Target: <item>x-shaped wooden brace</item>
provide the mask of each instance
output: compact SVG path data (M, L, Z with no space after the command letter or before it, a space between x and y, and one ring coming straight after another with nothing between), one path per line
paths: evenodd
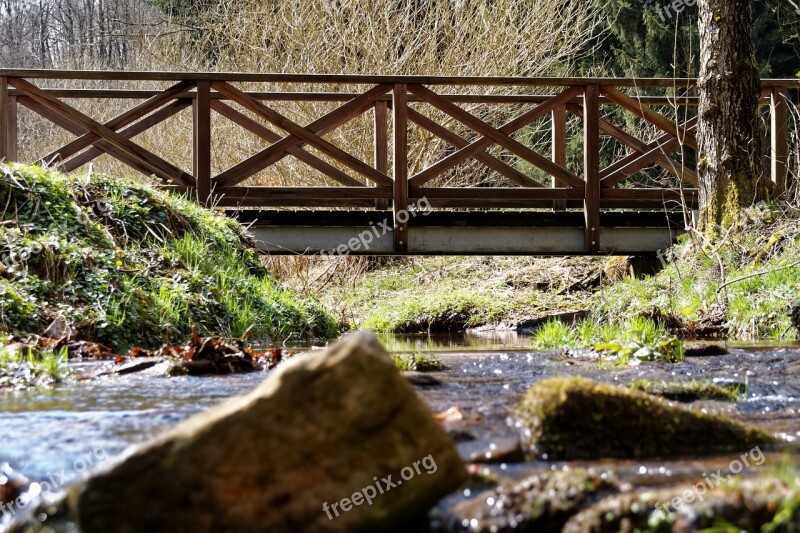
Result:
M291 154L296 155L295 148L308 144L381 186L391 186L393 180L384 173L375 169L320 137L339 127L372 107L375 100L385 94L392 87L387 84L381 84L358 96L308 125L304 127L291 120L226 82L212 82L212 87L224 96L286 131L289 135L281 138L267 148L232 167L214 178L217 188L234 185ZM351 177L344 175L350 184L364 185Z
M79 161L88 162L99 154L97 150L106 152L135 169L146 174L154 174L164 179L171 179L179 184L190 186L195 182L192 176L130 140L133 136L176 113L185 106L181 103L177 102L161 110L160 114L148 117L123 132L116 131L185 93L193 87L193 82L185 81L179 83L104 124L98 122L21 78L12 78L8 81L26 97L21 102L39 114L80 137L45 157L44 160L67 159L85 148L94 145L94 149L82 154L77 161L68 160L64 166L65 170L77 168ZM90 151L92 156L87 159Z
M482 151L491 145L496 143L560 180L568 186L582 188L584 181L568 170L535 152L510 137L511 134L578 96L582 91L583 87L573 87L569 88L499 128L495 128L439 95L421 85L409 85L409 90L426 102L482 135L479 139L467 144L441 160L408 179L411 186L420 186L470 157L476 157L484 162L482 154L489 155ZM540 186L537 182L523 175L527 179L525 186Z
M680 143L678 138L668 133L661 136L649 144L638 139L606 120L600 119L599 124L600 130L631 148L634 152L613 163L600 172L601 183L602 187L612 187L620 183L633 174L654 163L676 176L694 185L698 184L696 173L668 156L668 153L678 148ZM576 104L567 104L567 110L579 117L583 117L583 107ZM689 133L695 128L697 118L689 120L681 126L683 132Z

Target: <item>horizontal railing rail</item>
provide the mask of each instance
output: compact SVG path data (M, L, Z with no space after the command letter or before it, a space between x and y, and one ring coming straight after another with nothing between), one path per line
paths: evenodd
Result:
M696 108L699 102L694 79L552 78L154 72L120 72L0 69L0 158L16 161L19 151L20 106L74 135L73 140L35 158L70 172L105 154L144 174L162 179L166 188L194 195L200 202L225 207L318 207L391 209L394 217L394 252L403 252L408 246L408 227L401 213L424 197L433 208L526 209L583 210L585 222L585 253L597 253L600 248L600 214L603 209L693 209L698 201L698 174L685 162L684 151L697 150L696 120L691 113L664 113L659 107ZM785 190L788 158L788 91L800 88L800 80L762 80L762 105L769 107L769 174L776 194ZM192 112L192 170L185 170L132 139L190 108ZM216 174L212 170L212 148L216 141L211 114L223 117L263 143L262 148ZM288 157L296 158L334 186L269 186L242 183L274 167ZM372 159L356 156L330 141L329 135L368 112L372 115L367 128L362 120L356 135L372 137ZM507 186L446 187L437 182L470 160L478 162ZM409 157L417 149L408 135L413 127L449 147L424 168L413 168ZM102 122L87 115L73 102L87 100L137 102L127 111ZM661 133L651 141L641 140L601 112L611 105ZM550 151L543 155L518 134L542 120L550 120ZM658 187L631 187L630 177L653 166L673 177L674 185ZM318 103L329 105L315 120L302 124L277 105ZM601 138L613 139L629 152L604 167L601 162ZM462 104L484 105L488 109L504 107L505 124L494 124L483 114L467 110ZM575 153L567 153L577 120L582 133ZM71 87L77 82L110 84L127 82L128 87ZM253 88L254 84L274 84L277 88ZM145 83L147 88L130 88L130 82Z

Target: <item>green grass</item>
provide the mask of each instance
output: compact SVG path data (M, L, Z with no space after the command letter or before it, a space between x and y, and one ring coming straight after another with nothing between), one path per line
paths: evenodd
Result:
M594 317L603 320L619 320L636 313L657 317L680 335L690 337L711 327L719 331L722 336L742 340L768 340L789 342L800 339L790 317L790 309L800 302L800 265L796 264L800 251L800 236L796 229L800 221L796 211L782 212L774 206L760 204L746 210L723 241L710 245L699 238L685 238L669 253L670 263L658 275L643 279L628 279L604 288L594 296Z
M669 334L665 327L652 320L639 316L632 316L621 322L599 322L589 318L573 324L567 324L557 320L551 320L541 325L534 335L533 344L535 348L543 350L573 348L593 348L602 355L613 360L615 364L631 364L643 361L661 361L675 364L684 362L683 346L682 342Z
M425 354L417 354L403 355L393 354L392 358L396 366L402 371L416 371L421 372L440 371L445 369L444 364L436 356Z
M0 347L0 389L10 386L26 386L36 382L40 384L45 383L56 383L62 381L67 375L66 363L67 359L67 350L65 346L53 349L40 349L20 343L4 343ZM21 365L27 365L30 370L29 376L19 378L14 375Z
M312 297L300 297L276 281L262 265L253 249L254 243L236 221L201 207L180 195L168 194L130 180L101 176L67 176L35 166L2 165L0 175L0 197L9 198L4 219L13 221L0 226L0 329L15 334L39 333L56 317L63 316L77 329L82 339L99 341L121 351L133 345L152 347L165 342L180 342L195 328L200 335L243 336L281 340L291 337L329 337L338 333L335 322Z

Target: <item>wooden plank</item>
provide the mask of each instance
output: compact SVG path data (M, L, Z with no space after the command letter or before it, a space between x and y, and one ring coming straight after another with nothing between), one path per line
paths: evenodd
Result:
M379 186L375 187L362 186L352 187L346 186L324 187L298 187L234 186L215 189L215 194L232 198L267 198L291 201L296 200L342 200L365 199L388 199L393 197L392 187Z
M408 111L407 100L408 88L406 84L394 84L392 106L393 132L393 213L394 228L393 235L395 252L405 252L408 247L408 221L409 215L408 211L409 199L408 168Z
M510 187L443 187L439 188L425 187L411 187L409 196L415 198L442 199L505 200L551 200L556 201L572 199L577 200L582 200L584 196L582 189L574 188L532 188Z
M196 200L199 204L207 206L212 204L211 161L211 128L210 81L205 80L197 82L197 97L193 102L193 173L195 181Z
M127 154L140 165L151 170L155 174L163 178L168 178L187 185L193 183L190 175L105 126L57 99L48 95L27 81L20 79L13 79L13 85L41 104L84 128L88 131L97 135Z
M695 78L609 78L482 76L379 75L319 74L258 73L238 73L126 71L61 70L41 69L0 69L0 76L73 80L160 81L199 80L243 82L333 84L362 84L403 83L407 84L483 86L487 85L506 86L526 86L557 87L579 85L590 83L599 86L668 88L697 86ZM799 88L800 84L795 80L763 80L764 84L785 87Z
M12 96L9 98L8 133L8 144L7 159L10 161L17 161L18 155L18 130L19 126L18 121L18 96Z
M585 187L584 207L585 223L585 252L590 253L597 253L599 249L600 199L600 184L599 167L600 163L599 122L599 104L598 99L599 93L597 85L586 85L584 97L584 165Z
M376 100L374 104L373 115L373 162L376 169L380 172L388 175L389 169L389 160L388 151L389 147L388 130L388 103L383 100ZM382 210L388 209L389 205L388 201L382 199L376 201L375 208Z
M223 102L211 100L211 108L240 126L271 143L281 140L283 136L271 130ZM360 186L365 185L332 165L299 147L295 146L288 149L289 153L301 161L331 178L339 183L348 186Z
M303 102L347 102L361 93L341 92L246 91L247 94L260 101ZM153 97L161 92L156 90L89 89L52 88L44 90L49 94L58 98L77 99L145 99ZM441 94L441 96L454 103L518 104L529 103L542 103L554 97L554 94ZM695 107L699 104L699 97L640 96L636 99L650 105L675 105ZM225 100L224 96L213 90L211 96L212 100ZM600 100L601 105L614 104L607 98L601 95ZM384 95L376 100L390 102L392 96ZM409 95L408 102L422 101L418 97ZM188 93L180 97L196 98L196 93ZM22 94L13 88L9 93L13 96ZM766 93L766 103L769 99L771 87ZM579 98L575 98L569 103L580 103Z
M603 93L609 98L624 108L656 126L663 131L681 139L684 143L697 150L697 142L694 136L686 131L682 131L681 127L671 120L655 111L647 105L631 97L612 87L602 87Z
M191 105L191 100L187 99L179 99L151 114L130 126L120 131L120 134L130 139L157 125ZM66 171L70 172L88 163L101 155L105 152L109 152L110 156L113 150L113 146L102 141L95 146L71 158L60 166ZM149 176L149 170L144 173Z
M567 161L567 122L566 107L562 105L553 109L551 116L551 158L553 162L562 167L566 167ZM555 211L562 211L566 209L566 201L559 200L554 202L553 207ZM565 185L557 178L553 176L551 186L555 189Z
M195 84L190 81L182 81L105 123L106 127L115 131L130 124L165 104L190 90ZM100 139L99 135L92 133L87 134L74 140L45 156L44 160L66 160Z
M9 154L9 120L10 98L8 89L9 83L7 77L0 77L0 161L4 160L8 160Z
M234 185L266 167L282 159L287 153L288 148L308 143L327 155L339 161L353 170L382 185L388 185L392 182L389 177L319 137L357 116L373 105L375 98L388 91L388 86L379 85L308 125L304 128L237 89L226 83L214 82L213 87L229 98L288 132L290 135L275 143L264 150L229 169L215 178L220 186Z
M770 103L771 119L770 123L771 141L770 159L771 181L773 193L773 197L777 198L785 192L787 187L789 144L788 94L786 89L777 87L772 89Z
M475 153L474 156L480 162L516 183L524 187L542 187L540 183L482 150ZM408 119L415 123L457 148L462 148L468 146L470 142L418 112L408 107Z
M479 120L460 108L444 101L448 108L470 122L469 127L475 126L484 131L492 130L495 138L509 139L509 135L533 121L550 112L553 108L566 102L573 98L579 90L573 87L566 90L547 102L540 105L497 129L495 129ZM489 136L484 136L411 177L411 185L421 186L434 177L448 170L457 164L494 143L494 139ZM583 185L578 177L523 146L523 151L528 155L533 154L534 164L552 175L556 175L569 185L578 187ZM432 94L430 91L418 95L423 98ZM443 100L435 99L440 105Z
M677 188L603 188L601 191L601 199L606 200L635 200L644 202L661 201L678 201L684 198L690 199L698 197L699 190L695 188L687 188L683 189Z
M650 151L653 147L631 135L615 125L601 118L600 123L600 130L621 142L636 152L627 156L629 162L638 160L635 153L642 154ZM652 162L671 173L677 177L697 186L698 180L696 173L668 156L664 151L658 151ZM581 106L568 104L567 109L577 116L583 118L583 110ZM615 185L603 179L605 171L601 171L601 185L606 188ZM683 127L687 129L692 128L698 119L694 118L689 120ZM670 150L680 148L679 143L675 142ZM675 138L665 134L662 138Z
M75 135L82 135L86 133L86 129L41 104L37 101L27 96L18 96L18 102L58 126ZM104 151L114 158L127 165L146 176L152 175L152 171L149 168L144 166L124 152L111 145L107 145L103 143L97 143L96 148L102 147L100 152ZM51 161L41 161L46 165L50 165ZM75 157L82 157L87 152L85 152ZM94 159L95 156L88 160Z

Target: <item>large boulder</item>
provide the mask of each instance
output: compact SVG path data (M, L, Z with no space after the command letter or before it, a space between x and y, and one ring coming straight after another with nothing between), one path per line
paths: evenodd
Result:
M189 419L153 442L129 451L119 460L71 490L67 499L68 513L85 533L176 531L368 531L398 529L423 517L428 509L463 482L467 474L452 441L400 373L373 334L353 334L327 350L298 357L282 365L256 390Z
M525 395L515 410L529 454L552 460L611 458L630 458L706 454L719 451L749 449L757 445L774 442L773 437L752 426L728 418L673 404L649 394L576 377L545 379L534 385Z

